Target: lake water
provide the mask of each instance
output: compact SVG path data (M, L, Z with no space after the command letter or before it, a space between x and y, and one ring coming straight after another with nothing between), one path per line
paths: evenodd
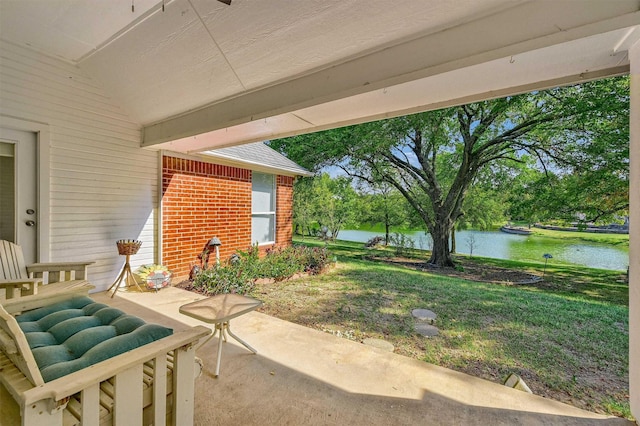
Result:
M553 256L549 263L565 263L582 265L595 268L626 271L629 263L629 257L628 248L623 248L610 245L585 242L578 243L572 242L564 242L558 239L532 235L528 236L509 234L498 231L479 231L468 230L464 231L456 231L456 252L460 254L470 254L470 238L476 239L473 245L473 255L484 257L518 260L544 262L543 254L547 253ZM383 233L357 230L342 230L338 235L338 239L348 241L365 242L377 235L385 236ZM431 238L423 232L416 232L406 234L415 241L415 248L429 250L431 246Z

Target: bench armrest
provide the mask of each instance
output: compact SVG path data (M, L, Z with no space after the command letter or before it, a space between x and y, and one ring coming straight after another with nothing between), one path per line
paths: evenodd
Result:
M27 270L29 273L36 272L57 271L78 270L84 270L88 266L96 262L59 262L39 263L35 263L27 266Z
M26 267L28 273L30 277L44 277L45 272L48 278L46 284L68 280L79 280L86 279L88 266L95 262L50 262L48 263L38 263L30 265Z
M171 351L187 346L194 346L201 338L210 335L212 330L203 326L196 326L140 347L73 373L25 391L22 396L23 404L27 405L48 399L58 402L92 385L99 383L135 366L166 354Z
M5 289L5 299L10 300L22 296L22 290L26 290L26 294L33 294L37 293L38 285L41 285L43 282L42 278L20 278L16 279L0 279L0 289Z
M24 284L37 284L42 282L42 278L20 278L16 279L0 279L0 288L19 285Z

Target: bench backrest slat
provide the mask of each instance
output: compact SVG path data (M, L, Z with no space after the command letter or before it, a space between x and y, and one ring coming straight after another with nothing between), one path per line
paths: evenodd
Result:
M25 336L14 317L8 313L0 303L0 329L5 336L0 341L0 348L6 355L18 368L34 386L44 385L44 381Z
M12 280L29 278L21 247L20 246L5 240L0 240L0 279Z

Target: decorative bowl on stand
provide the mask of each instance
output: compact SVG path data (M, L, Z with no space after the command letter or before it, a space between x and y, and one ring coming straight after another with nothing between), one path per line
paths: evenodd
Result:
M164 273L160 272L156 272L149 275L146 279L147 287L151 289L155 289L156 291L169 285L171 281L171 273Z
M160 265L143 265L138 268L137 274L146 284L147 288L157 290L170 285L172 273L168 269L166 266Z

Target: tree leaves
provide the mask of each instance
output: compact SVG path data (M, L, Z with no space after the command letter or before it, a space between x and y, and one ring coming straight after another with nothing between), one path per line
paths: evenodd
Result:
M496 203L489 203L489 197L501 199L506 213L509 207L504 200L510 198L514 206L512 213L529 218L572 217L579 213L593 219L611 218L616 212L624 212L628 204L628 157L629 81L626 76L470 104L275 141L270 145L305 167L316 171L327 165L338 165L351 176L373 184L383 182L401 193L432 234L435 249L431 261L440 265L452 264L449 254L449 233L461 217L472 214L482 216L478 207L483 204L497 210ZM512 182L512 186L503 188L501 197L485 184L493 179ZM483 181L486 186L474 188L474 203L465 202L473 185ZM467 216L464 221L471 223L488 223L487 217L478 222Z

